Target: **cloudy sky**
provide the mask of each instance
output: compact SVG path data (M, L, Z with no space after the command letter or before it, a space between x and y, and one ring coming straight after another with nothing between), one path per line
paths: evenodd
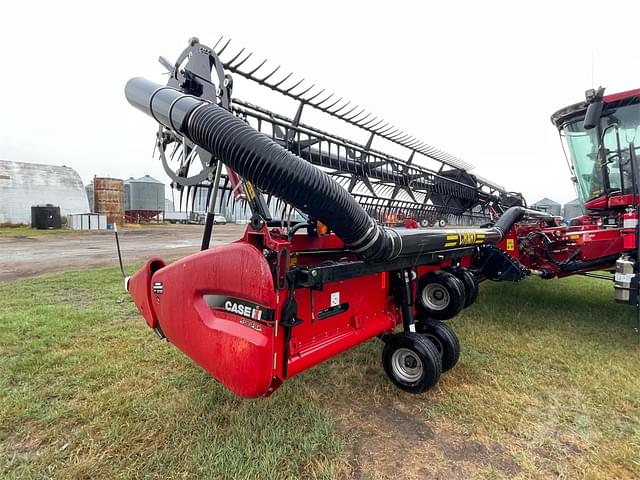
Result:
M514 191L522 191L530 204L545 195L563 203L575 197L557 133L548 118L557 108L582 100L585 89L603 84L609 93L640 87L640 41L637 36L640 1L491 2L395 2L295 2L113 2L13 2L3 6L0 51L4 66L0 81L0 159L64 165L75 167L86 183L95 175L125 177L149 174L166 181L160 162L152 158L155 125L153 121L131 108L124 99L123 86L131 76L144 76L164 83L158 55L174 60L191 36L198 36L203 43L214 44L221 34L232 38L236 47L244 46L361 105L420 138L475 165L476 172ZM262 99L236 86L235 95L256 104Z

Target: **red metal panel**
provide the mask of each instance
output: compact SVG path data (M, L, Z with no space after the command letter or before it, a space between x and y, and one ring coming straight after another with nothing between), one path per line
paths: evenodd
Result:
M265 309L276 309L276 302L272 277L269 266L261 252L253 246L245 243L235 243L218 247L186 257L156 272L151 281L162 283L162 294L154 294L154 307L162 330L168 340L184 352L215 378L237 394L244 397L257 397L268 393L273 375L275 329L272 321L258 322L239 314L226 311L222 308L212 309L203 296L210 295L235 298L258 305Z
M151 277L154 272L165 266L164 261L158 258L152 258L128 280L127 289L132 297L137 308L140 313L151 328L156 328L158 324L152 303L151 289Z
M614 229L605 229L585 231L578 234L574 233L570 236L577 236L575 242L581 250L580 258L584 260L591 260L616 254L622 253L623 249L623 242L622 229L616 228Z
M609 208L622 207L631 206L636 204L640 200L637 195L634 202L634 195L630 194L623 195L613 196L609 198Z
M608 208L608 199L607 195L602 195L595 198L585 203L585 208L589 210L603 210Z
M293 328L288 367L288 377L292 376L352 347L370 339L384 332L392 330L399 321L398 313L389 301L387 272L343 281L325 284L322 290L302 289L296 291L295 296L298 306L298 315L303 323Z
M634 97L640 96L640 89L634 89L628 91L607 95L602 98L605 103L610 103L616 101Z

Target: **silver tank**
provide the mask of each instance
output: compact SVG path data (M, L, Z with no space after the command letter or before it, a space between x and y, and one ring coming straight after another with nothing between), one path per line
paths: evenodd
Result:
M631 284L632 280L635 276L635 261L631 258L625 255L620 257L616 262L616 266L614 286L614 297L616 302L619 303L629 304L631 297Z

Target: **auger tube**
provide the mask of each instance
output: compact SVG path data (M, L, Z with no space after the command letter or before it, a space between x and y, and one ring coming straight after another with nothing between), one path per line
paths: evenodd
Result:
M417 254L465 246L499 242L513 225L527 214L527 209L520 207L510 207L491 228L439 229L414 230L386 228L377 224L345 189L336 183L329 175L287 150L228 111L214 104L167 86L162 86L143 78L132 78L125 86L125 95L130 104L150 116L163 125L185 136L264 191L282 199L301 211L309 214L326 224L344 243L346 247L368 261L385 261L401 255Z

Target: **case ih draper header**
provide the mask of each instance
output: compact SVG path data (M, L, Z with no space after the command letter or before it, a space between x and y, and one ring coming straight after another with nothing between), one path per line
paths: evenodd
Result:
M524 209L522 198L468 172L469 165L406 134L341 99L279 73L279 67L266 70L265 62L249 67L250 54L241 51L226 61L220 60L230 42L209 49L193 39L174 65L160 58L171 74L166 87L138 77L128 81L125 91L128 102L160 123L157 142L163 163L175 186L191 194L207 180L210 199L202 251L168 265L154 258L127 281L127 287L146 322L239 396L254 397L270 394L288 378L375 336L384 340L383 366L390 379L401 389L418 394L430 388L458 360L459 344L454 332L442 322L473 303L478 293L478 279L470 267L490 278L522 275L522 266L492 245L501 242L515 223L532 214L544 222L549 216ZM253 215L242 239L230 244L209 249L216 198L220 194L247 203ZM293 119L232 97L233 73L299 102ZM302 123L303 110L312 108L366 132L368 139L363 145ZM288 222L273 217L270 206L272 199L303 214L304 221ZM403 220L416 226L444 222L476 225L496 220L487 226L460 229L440 228L390 228ZM407 151L405 160L373 148L383 141ZM424 167L425 161L438 165L437 170Z

